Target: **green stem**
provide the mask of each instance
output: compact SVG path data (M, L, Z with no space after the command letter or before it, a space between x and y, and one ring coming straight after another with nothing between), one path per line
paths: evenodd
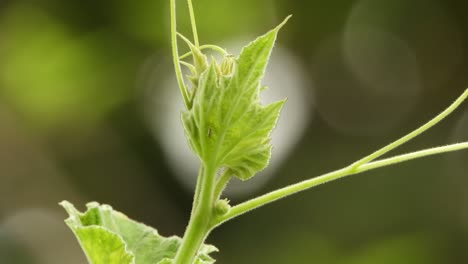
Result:
M220 47L215 45L211 45L207 44L208 45L203 45L198 48L201 50L210 49L219 53L223 56L227 56L228 54L228 52L224 49ZM180 56L180 58L181 60L186 58L193 54L192 53L191 51L188 52Z
M188 0L188 5L190 17L192 29L194 40L195 45L198 49L199 45L199 42L198 33L196 25L195 14L194 15L193 5L191 0Z
M215 203L217 199L219 199L227 184L232 177L233 175L232 171L230 169L226 169L223 173L218 179L216 183L214 194Z
M398 155L393 157L380 160L365 164L361 165L359 168L359 172L362 172L370 170L381 167L383 167L403 162L408 161L419 158L428 156L456 151L466 149L468 148L468 141L463 143L451 144L451 145L436 147L419 151L413 152L406 154Z
M195 191L193 201L191 214L193 214L199 203L200 193L202 189L201 185L202 185L203 176L204 172L204 168L205 167L201 166L200 167L197 179Z
M468 142L423 150L407 154L400 155L382 160L364 164L356 168L352 165L330 173L294 184L274 191L232 207L228 213L220 217L216 221L216 227L221 224L245 213L270 203L294 194L328 182L352 175L379 168L427 156L443 153L455 151L468 148Z
M211 166L203 166L203 172L200 183L195 192L195 197L196 201L194 204L195 207L192 211L191 217L183 238L182 242L174 260L172 264L190 264L194 261L199 249L211 230L212 228L211 221L212 223L213 207L213 194L216 172L216 168L212 168Z
M189 93L187 87L184 82L183 76L180 64L178 49L177 41L176 20L176 5L175 0L171 0L170 4L171 14L171 39L172 45L173 61L174 65L179 88L183 97L184 102L186 107L189 109L191 108L190 104Z
M383 148L344 168L318 177L307 180L276 190L261 196L250 200L233 207L229 212L215 220L215 226L254 209L277 200L302 191L330 181L338 179L347 176L378 168L383 167L402 162L431 155L455 151L468 148L468 142L433 148L396 156L374 162L370 162L390 151L416 137L442 120L455 110L468 96L468 88L459 98L440 114L419 128Z
M438 123L453 112L468 96L468 88L461 96L457 98L455 102L454 102L446 109L438 115L422 126L412 132L397 140L382 148L363 158L359 160L353 164L354 167L358 167L369 162L378 158L392 150L402 145L412 139L416 137L432 127Z

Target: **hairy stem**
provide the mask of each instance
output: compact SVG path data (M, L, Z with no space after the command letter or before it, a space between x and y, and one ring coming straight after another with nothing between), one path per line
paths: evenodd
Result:
M228 52L224 49L216 45L212 45L208 44L207 45L203 45L198 48L201 50L210 49L217 52L223 56L227 56L228 54ZM188 52L180 56L180 58L181 60L186 58L193 54L192 53L191 51Z
M199 41L197 28L196 23L195 16L193 8L193 5L191 0L187 0L189 11L190 18L191 22L192 29L194 40L195 45L198 49L199 45Z
M361 165L357 168L352 165L336 171L325 174L324 175L307 180L276 190L256 198L250 200L235 206L226 214L217 219L217 226L240 215L275 201L322 184L348 176L379 168L423 157L442 153L451 152L463 149L468 149L468 142L423 150L407 154L400 155L393 157Z
M190 109L191 108L190 103L189 92L187 87L184 81L180 63L177 40L176 17L176 0L171 0L170 4L171 14L171 36L173 61L175 69L176 76L178 83L179 88L183 97L184 102L186 107Z
M395 164L423 157L439 154L457 151L459 150L468 149L468 142L463 142L465 143L460 143L437 147L432 148L400 155L364 164L359 167L359 172L362 172L370 170Z
M359 160L353 164L354 167L358 167L369 162L378 158L392 150L400 146L421 134L429 129L438 123L453 112L468 96L468 88L462 95L445 110L425 124L412 132L397 140L382 148L363 158Z
M226 169L223 173L217 180L214 193L214 197L215 201L219 199L227 184L232 177L233 175L231 170L230 169Z
M199 203L200 193L202 189L202 183L204 172L204 168L205 167L201 166L200 167L197 179L195 191L192 205L192 209L191 214L193 214Z
M307 180L279 189L232 207L229 212L215 220L215 226L220 224L252 210L272 202L327 182L351 175L374 169L383 167L427 156L443 153L455 151L468 148L468 142L455 144L418 151L372 162L370 162L414 138L433 126L453 112L468 96L468 88L459 98L440 114L422 126L410 133L379 150L361 159L342 169L314 178Z
M191 264L195 258L199 249L211 230L211 226L210 224L212 220L213 210L213 192L216 173L216 168L204 165L203 172L199 180L201 180L195 192L195 198L194 207L180 247L172 264Z

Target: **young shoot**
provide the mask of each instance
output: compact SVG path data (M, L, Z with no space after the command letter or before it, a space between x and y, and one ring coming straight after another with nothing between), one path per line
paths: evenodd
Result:
M190 219L182 239L181 237L161 237L155 229L134 221L114 210L110 206L90 203L86 212L82 213L76 210L71 203L65 201L60 204L68 211L69 217L66 222L76 236L91 264L208 264L216 262L209 254L218 251L215 247L204 243L211 231L226 222L241 215L275 201L322 184L348 176L427 156L456 151L468 148L468 142L446 145L393 156L383 159L379 158L421 134L440 122L458 108L468 96L468 89L446 109L434 118L420 127L397 140L363 158L335 171L278 189L236 205L231 205L228 199L222 197L223 190L233 177L246 181L268 166L271 154L270 135L275 126L282 108L286 101L282 100L265 105L260 104L260 94L263 90L262 80L279 31L287 22L290 16L276 27L245 46L238 56L229 55L225 49L213 44L200 44L192 2L187 0L193 36L193 41L177 32L176 0L170 0L172 53L176 76L185 107L182 111L182 122L188 143L201 162ZM189 47L190 52L180 55L178 45L179 38ZM208 49L220 54L222 58L220 62L204 53ZM187 85L180 66L188 67L191 75L186 78L191 82ZM191 63L183 61L191 56Z

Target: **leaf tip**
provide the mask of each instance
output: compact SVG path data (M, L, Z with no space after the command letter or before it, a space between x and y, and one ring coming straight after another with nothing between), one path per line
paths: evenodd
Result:
M67 213L71 216L77 213L78 212L76 208L75 208L73 204L66 200L64 200L60 202L59 205L64 208Z
M65 220L66 224L70 226L70 227L78 225L81 223L80 217L82 214L81 212L77 210L73 204L66 200L63 201L58 204L63 207L68 214L68 218L66 219Z
M283 27L290 19L292 16L292 14L288 15L275 29L277 31Z

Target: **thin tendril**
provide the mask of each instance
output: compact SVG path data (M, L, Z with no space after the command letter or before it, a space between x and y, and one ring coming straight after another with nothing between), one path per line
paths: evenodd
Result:
M224 49L216 45L203 45L198 48L201 50L210 49L219 53L223 56L223 57L228 55L228 52ZM192 52L190 51L180 56L180 59L184 59L192 55Z
M175 0L171 0L170 4L171 12L171 39L172 45L173 61L175 69L177 81L178 81L179 88L183 97L186 108L190 109L191 108L189 96L189 92L183 78L181 67L180 65L177 41L176 24L176 5Z
M195 16L193 8L192 1L190 0L188 0L188 5L190 16L191 23L194 40L195 46L198 47L200 46L199 43L198 33L197 30Z

